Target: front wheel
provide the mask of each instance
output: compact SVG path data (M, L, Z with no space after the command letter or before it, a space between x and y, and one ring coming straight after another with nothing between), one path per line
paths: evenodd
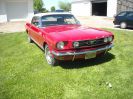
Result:
M120 24L120 28L125 29L127 28L127 23L125 22L121 22Z
M45 47L45 57L49 65L54 66L56 66L58 62L59 61L55 59L51 53L47 44Z

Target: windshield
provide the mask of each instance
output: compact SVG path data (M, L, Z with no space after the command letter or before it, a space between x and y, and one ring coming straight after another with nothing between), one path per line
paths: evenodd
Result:
M64 25L75 24L79 24L79 23L75 18L73 15L66 14L63 14L59 15L51 15L43 16L41 20L42 26L43 27L57 25Z

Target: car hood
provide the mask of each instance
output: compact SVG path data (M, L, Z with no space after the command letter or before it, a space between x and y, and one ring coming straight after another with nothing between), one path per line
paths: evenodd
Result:
M107 31L95 28L80 26L82 25L61 25L59 26L53 26L42 28L43 31L47 33L47 35L52 37L57 40L62 41L73 41L86 40L97 39L107 37L113 34Z

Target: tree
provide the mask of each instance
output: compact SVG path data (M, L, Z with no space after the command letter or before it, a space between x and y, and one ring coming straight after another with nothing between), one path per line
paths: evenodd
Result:
M34 10L40 12L47 12L49 11L45 8L43 8L44 4L42 0L34 0Z
M44 13L50 12L45 8L42 8L41 12Z
M55 11L55 7L53 5L51 8L51 12L54 12Z
M67 2L64 2L60 1L59 4L60 9L63 9L65 11L70 11L71 9L71 3Z

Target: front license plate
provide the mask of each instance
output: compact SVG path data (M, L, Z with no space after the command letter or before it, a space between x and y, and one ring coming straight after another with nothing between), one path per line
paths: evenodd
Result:
M85 59L89 59L94 58L96 57L96 53L88 53L85 55Z

